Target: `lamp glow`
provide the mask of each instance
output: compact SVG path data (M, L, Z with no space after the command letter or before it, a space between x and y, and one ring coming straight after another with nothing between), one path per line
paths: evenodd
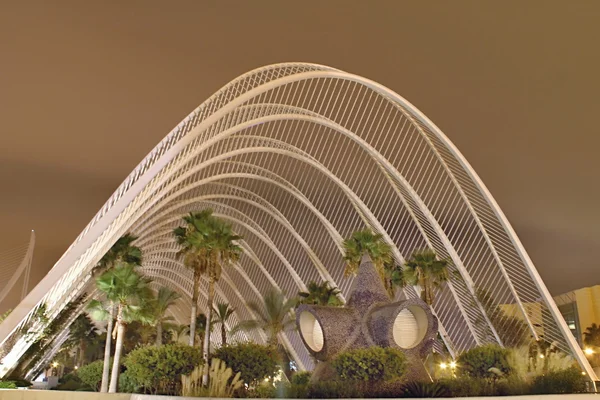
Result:
M594 350L590 348L585 348L584 351L586 355L590 355L594 354Z
M447 368L447 364L445 363L441 363L440 366L441 369L445 369Z
M450 368L453 369L455 369L457 365L456 362L452 361L450 364Z

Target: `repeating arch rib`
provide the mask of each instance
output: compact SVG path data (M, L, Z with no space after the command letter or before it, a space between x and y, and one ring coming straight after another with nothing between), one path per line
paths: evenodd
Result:
M534 338L542 336L575 357L591 378L597 378L566 325L528 255L494 199L469 164L439 128L401 96L369 79L320 65L292 63L264 67L244 74L219 90L169 133L126 179L52 269L0 327L1 354L4 358L0 378L13 368L29 344L16 329L28 322L35 308L45 302L52 318L90 283L90 270L107 250L124 232L135 232L148 259L142 269L159 283L176 289L188 296L191 285L189 272L173 259L177 248L170 233L183 213L210 206L246 238L241 244L244 254L237 265L227 269L217 291L219 300L233 303L238 310L234 321L252 316L245 303L258 300L267 288L279 288L291 296L312 280L327 280L339 287L346 296L352 281L343 277L341 240L355 230L367 226L380 233L393 247L396 261L402 263L416 249L428 247L451 260L452 276L448 285L438 292L434 308L448 349L454 354L482 343L514 343L516 333L494 314L501 304L525 322ZM296 332L287 332L280 338L302 368L313 365ZM185 323L185 302L180 302L172 314ZM407 288L401 296L418 296L418 288ZM528 306L539 311L529 314L524 311Z

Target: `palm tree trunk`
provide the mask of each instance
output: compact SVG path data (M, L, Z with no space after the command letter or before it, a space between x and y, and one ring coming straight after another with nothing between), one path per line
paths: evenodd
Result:
M215 281L213 277L209 277L209 286L207 306L207 314L206 327L204 341L203 351L204 365L209 365L210 341L211 322L213 305L215 289ZM208 385L208 368L205 367L203 375L203 385Z
M225 323L223 320L221 323L221 330L222 342L222 346L226 346L227 342L226 331Z
M106 393L108 390L110 365L109 367L111 353L112 341L112 334L114 319L114 305L111 301L110 308L110 313L107 325L106 332L106 336L104 356L103 372L102 376L101 387L101 392Z
M117 335L115 348L115 352L112 370L109 389L108 393L116 393L120 369L120 360L122 351L123 341L125 333L125 325L122 320L121 313L119 310L117 321Z
M161 346L162 344L162 322L160 321L159 320L157 325L156 340L156 346Z
M192 303L190 320L189 341L189 346L194 346L195 342L196 327L197 309L197 305L199 294L200 275L197 271L193 271L193 284Z

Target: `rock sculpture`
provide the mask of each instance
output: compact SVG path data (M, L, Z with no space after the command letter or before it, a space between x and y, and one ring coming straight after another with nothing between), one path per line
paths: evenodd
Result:
M438 323L429 306L420 299L410 299L392 302L370 258L366 254L362 260L347 303L344 307L337 307L310 305L299 305L296 311L297 326L304 344L310 353L319 361L327 361L332 359L338 354L348 350L373 346L398 348L405 353L411 366L417 365L423 370L422 362L417 362L432 348L437 334Z

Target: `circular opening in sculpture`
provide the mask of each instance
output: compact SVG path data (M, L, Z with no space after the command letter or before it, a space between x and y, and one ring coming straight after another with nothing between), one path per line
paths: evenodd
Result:
M428 322L426 313L421 307L415 306L411 306L401 310L397 315L394 321L393 328L393 339L398 346L404 349L410 349L415 347L422 341L426 334L428 326Z
M313 314L307 311L303 311L300 316L300 332L305 342L312 351L318 352L322 350L324 342L323 331L321 325L317 320Z

